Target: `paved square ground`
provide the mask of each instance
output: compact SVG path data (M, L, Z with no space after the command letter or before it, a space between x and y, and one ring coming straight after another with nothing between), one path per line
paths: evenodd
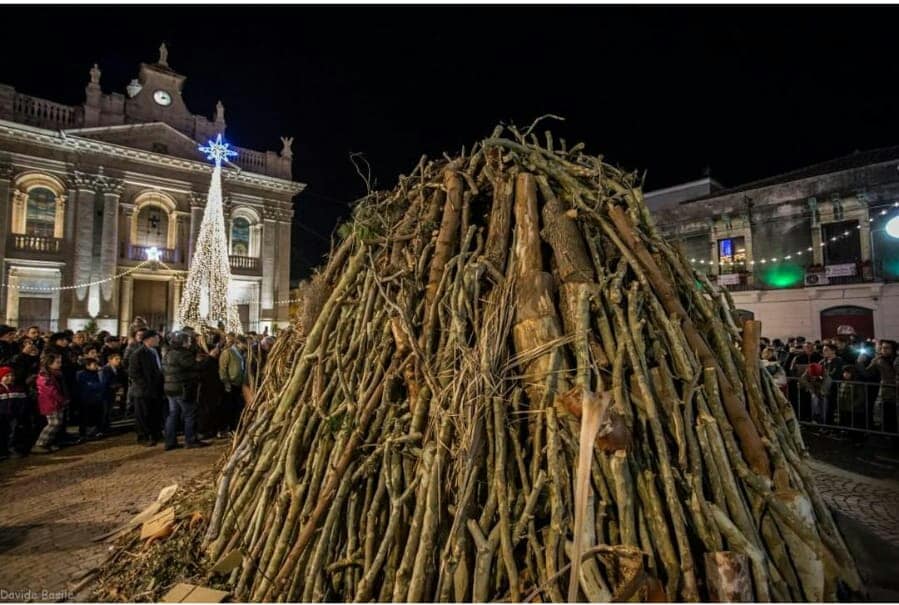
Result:
M56 453L0 463L0 601L55 601L69 598L73 580L98 564L105 556L109 543L93 542L94 538L122 524L153 502L162 488L173 483L182 484L211 470L224 453L230 442L218 441L210 448L165 452L161 444L152 449L134 443L134 434L122 434L102 441L67 448ZM869 477L814 460L811 465L824 498L831 506L862 524L886 542L899 546L899 481Z
M104 559L109 543L92 541L98 536L119 526L154 501L162 488L173 483L181 484L211 469L223 454L229 442L222 440L209 447L189 450L181 449L165 452L161 444L151 448L136 444L134 434L121 434L104 440L66 448L50 455L33 455L22 459L0 462L0 601L54 601L68 598L72 578L83 574Z

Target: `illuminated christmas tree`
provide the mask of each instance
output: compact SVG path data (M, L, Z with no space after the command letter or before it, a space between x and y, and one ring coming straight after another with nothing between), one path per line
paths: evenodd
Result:
M206 205L183 293L179 313L179 319L182 326L202 330L205 326L216 327L221 324L229 331L242 332L236 306L229 302L228 295L231 277L223 209L221 181L221 162L237 155L222 138L220 133L215 141L209 141L207 146L200 146L200 150L207 154L207 158L215 162Z

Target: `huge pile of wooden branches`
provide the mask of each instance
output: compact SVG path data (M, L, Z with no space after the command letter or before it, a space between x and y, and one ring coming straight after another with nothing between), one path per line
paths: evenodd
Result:
M278 348L221 476L205 544L212 561L239 550L244 560L230 576L231 588L239 599L259 601L632 600L832 600L841 588L859 589L856 568L803 460L804 448L791 407L757 362L759 324L737 325L729 294L692 271L680 252L660 238L651 224L636 178L574 148L501 127L466 155L421 163L392 190L361 199L324 269L314 278L297 334Z

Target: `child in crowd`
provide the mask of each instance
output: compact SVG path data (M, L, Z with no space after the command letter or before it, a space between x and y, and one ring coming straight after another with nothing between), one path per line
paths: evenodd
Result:
M13 368L9 366L2 366L0 370L0 460L8 458L10 455L15 456L21 455L12 448L16 442L15 435L19 421L25 411L26 395L23 389L15 383L15 374Z
M809 364L799 380L801 386L810 394L811 402L811 423L823 423L826 406L826 399L831 387L832 382L821 363L815 362Z
M69 402L62 373L62 356L51 352L43 358L37 381L38 397L38 407L41 414L46 418L47 424L41 432L34 449L38 453L49 453L58 449L54 442L63 426L64 420L64 414Z
M104 394L103 421L101 425L101 432L108 432L111 412L118 402L120 414L124 415L126 376L122 368L122 357L120 352L110 352L107 357L107 362L101 370L101 380L104 385Z
M102 438L103 416L105 393L105 385L102 383L98 359L94 356L83 357L84 369L78 372L76 376L79 400L81 404L81 415L79 427L79 433L82 438ZM94 428L93 434L88 432L89 426ZM91 350L96 354L96 349Z

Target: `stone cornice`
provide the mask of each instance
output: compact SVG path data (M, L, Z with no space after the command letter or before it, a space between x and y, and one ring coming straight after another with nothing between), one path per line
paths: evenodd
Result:
M6 137L13 140L40 144L64 151L100 154L166 168L174 168L202 174L212 174L213 167L203 162L169 156L138 149L71 135L65 135L47 130L2 120L0 120L0 137ZM307 185L302 183L240 170L223 169L223 178L224 182L246 185L266 190L295 195L303 191Z

